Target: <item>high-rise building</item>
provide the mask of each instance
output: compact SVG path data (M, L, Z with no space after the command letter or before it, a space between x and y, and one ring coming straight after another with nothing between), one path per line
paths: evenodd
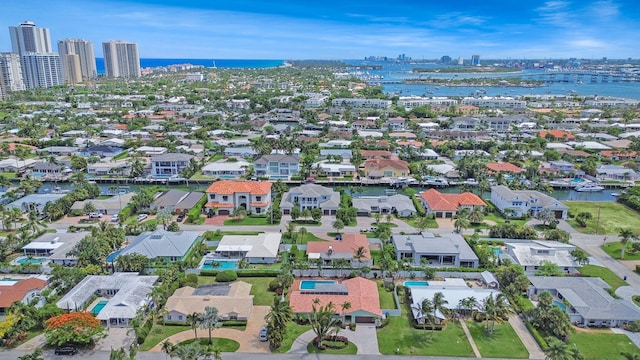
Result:
M124 41L113 41L103 42L103 49L105 65L105 72L107 77L121 77L128 78L141 76L140 59L137 44Z
M471 62L472 66L476 66L480 65L480 55L472 55Z
M74 84L93 79L97 76L96 63L93 46L91 42L80 39L66 39L58 42L58 50L61 60L62 70L65 82L69 84Z
M446 55L441 57L441 63L446 64L451 63L452 60L453 59L449 56Z
M20 56L14 53L4 52L0 54L0 90L6 97L8 93L15 91L22 91L26 89L23 79Z
M458 61L458 65L462 65L464 64L464 60L462 56L459 56Z
M45 28L38 28L33 22L27 21L16 27L9 27L12 46L12 52L20 56L22 71L23 81L27 89L40 88L46 88L62 84L63 80L59 56L52 51L49 29Z

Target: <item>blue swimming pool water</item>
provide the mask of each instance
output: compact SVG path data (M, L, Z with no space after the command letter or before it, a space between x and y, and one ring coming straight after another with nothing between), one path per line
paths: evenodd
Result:
M404 284L404 286L408 287L415 286L413 287L420 286L427 286L429 285L427 281L405 281Z
M316 285L319 284L332 284L336 283L336 281L324 280L302 280L300 283L300 290L315 290Z
M238 269L238 265L239 261L237 260L221 260L215 261L211 260L207 260L202 266L201 269L206 270L233 270Z
M571 180L571 182L576 183L581 183L585 181L584 179L579 178L575 178Z
M91 314L96 315L105 307L108 302L109 301L104 300L99 302L93 307L92 311L91 309Z
M22 264L20 265L27 264L41 264L47 259L41 258L31 258L25 257L18 260L17 259L17 263Z
M108 255L106 259L107 263L111 263L115 262L115 261L117 257L120 253L123 250L121 249L120 249Z
M493 248L493 251L494 255L498 256L499 255L503 253L502 249L498 248Z
M564 303L557 301L554 300L554 304L563 310L566 311L566 305Z

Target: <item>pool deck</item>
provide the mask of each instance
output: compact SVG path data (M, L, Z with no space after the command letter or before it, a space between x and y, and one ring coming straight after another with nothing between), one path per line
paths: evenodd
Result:
M102 297L98 297L98 298L94 300L91 304L88 305L86 309L89 311L92 311L96 305L102 301L109 301L109 299Z

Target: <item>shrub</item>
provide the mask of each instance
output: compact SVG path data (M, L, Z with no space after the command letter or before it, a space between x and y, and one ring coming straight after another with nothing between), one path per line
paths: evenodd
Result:
M351 331L355 331L356 329L356 323L353 323L353 322L349 324L349 328Z
M269 291L274 291L281 286L278 280L276 278L269 283Z
M525 320L525 325L541 348L542 350L546 350L548 347L546 340L542 337L538 331L530 322Z
M225 270L221 272L219 272L216 276L216 281L219 282L230 282L235 281L238 277L237 273L235 271L231 270Z

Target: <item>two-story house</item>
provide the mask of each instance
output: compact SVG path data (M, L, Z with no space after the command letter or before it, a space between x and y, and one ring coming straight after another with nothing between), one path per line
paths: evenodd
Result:
M370 178L378 178L383 177L390 178L407 177L410 173L408 164L405 160L393 159L376 158L372 159L366 160L364 164L364 175Z
M298 174L300 166L299 165L300 160L296 156L280 154L276 154L272 155L265 155L261 157L254 162L254 171L257 177L267 177L270 179L283 179L287 180L290 176Z
M281 210L284 215L289 215L295 206L301 210L319 208L322 210L323 215L335 215L339 207L340 201L340 194L332 189L316 184L305 184L300 186L291 188L288 192L284 193L280 206Z
M243 181L221 180L212 183L206 191L208 202L204 205L208 209L208 213L218 215L229 215L237 208L244 208L250 213L261 214L265 214L271 204L271 192L272 182Z
M156 177L170 177L179 175L190 165L190 160L194 158L194 156L180 153L167 153L151 157L151 176Z
M532 190L512 190L505 186L501 185L491 187L491 200L494 205L504 213L509 213L515 217L520 217L528 215L535 216L542 210L546 208L550 210L554 213L556 219L567 219L568 207L558 200L541 192Z

